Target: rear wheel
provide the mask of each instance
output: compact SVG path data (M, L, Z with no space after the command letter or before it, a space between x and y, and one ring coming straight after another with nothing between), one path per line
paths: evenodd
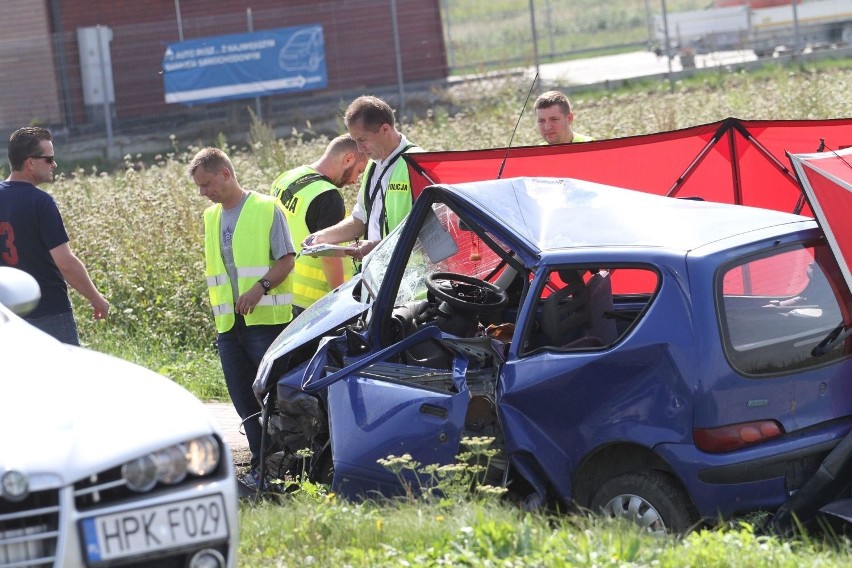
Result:
M688 497L670 476L660 472L624 473L603 484L592 499L592 510L606 516L626 519L653 533L685 533L698 518Z

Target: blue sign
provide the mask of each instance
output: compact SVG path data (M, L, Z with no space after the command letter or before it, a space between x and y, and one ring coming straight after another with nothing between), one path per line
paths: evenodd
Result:
M321 24L285 28L242 34L223 35L176 43L168 46L162 64L166 102L190 104L223 100L249 98L277 93L320 89L327 87L323 32Z

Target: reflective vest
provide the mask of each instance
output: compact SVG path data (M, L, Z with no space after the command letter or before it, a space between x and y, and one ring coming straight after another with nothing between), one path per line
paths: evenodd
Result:
M266 274L275 261L271 258L269 237L273 222L274 210L278 201L273 197L251 192L245 202L238 218L232 238L233 255L237 271L239 295L244 294ZM235 323L233 290L222 257L220 235L222 204L215 204L204 210L206 277L207 285L217 331L222 333L231 329ZM252 313L244 315L246 325L267 325L287 323L292 320L292 286L286 280L270 290L255 307Z
M422 151L413 144L409 144L402 151L391 158L389 163L385 167L393 167L388 183L387 190L384 195L384 206L379 223L381 231L380 238L383 238L399 224L411 210L413 199L410 179L407 162L401 158L402 154L411 151ZM364 196L364 206L368 226L373 203L380 189L381 172L375 183L373 180L377 164L371 159L367 166L366 173L363 177L360 193Z
M571 143L587 142L596 140L593 137L581 134L574 133L572 138ZM542 141L539 145L547 145L550 144L546 141Z
M310 233L306 220L307 211L314 198L327 191L337 191L342 197L342 193L333 183L309 166L301 166L280 175L272 185L272 192L282 202L292 239L297 253L301 252L301 244ZM331 290L323 269L323 258L297 255L294 269L288 277L292 284L294 306L306 308ZM342 259L344 281L350 278L354 272L353 263L347 258Z

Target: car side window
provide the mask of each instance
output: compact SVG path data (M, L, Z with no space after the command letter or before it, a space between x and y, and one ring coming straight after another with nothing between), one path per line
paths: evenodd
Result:
M849 293L836 262L827 245L822 243L811 246L801 245L735 263L722 272L719 283L720 291L719 314L726 354L733 367L745 375L772 375L815 366L849 355L852 345L849 341L841 342L825 354L816 355L813 350L838 324L849 324L850 302Z
M541 348L555 350L600 349L615 344L638 320L651 301L658 286L658 276L653 270L637 267L573 267L552 268L537 297L534 319L528 330L524 346L524 352L530 352Z

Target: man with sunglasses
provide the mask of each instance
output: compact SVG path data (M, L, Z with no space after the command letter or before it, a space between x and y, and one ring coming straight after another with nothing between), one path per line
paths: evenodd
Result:
M0 183L0 265L16 267L32 275L40 285L41 299L36 308L25 318L29 323L68 344L79 345L78 333L67 288L68 283L91 303L94 319L104 319L108 316L109 304L93 283L86 268L70 248L69 239L57 206L52 196L38 188L36 184L52 182L56 165L51 133L47 130L39 127L24 127L11 134L8 147L8 157L12 175Z

